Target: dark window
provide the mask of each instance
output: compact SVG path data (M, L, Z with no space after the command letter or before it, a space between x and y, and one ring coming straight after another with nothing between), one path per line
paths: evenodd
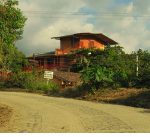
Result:
M49 65L53 64L53 62L52 58L48 58L47 61L48 66Z
M60 57L55 57L55 63L57 64L58 63L59 65L60 61Z
M79 43L79 38L72 37L71 40L71 45L73 45L77 43L78 41Z

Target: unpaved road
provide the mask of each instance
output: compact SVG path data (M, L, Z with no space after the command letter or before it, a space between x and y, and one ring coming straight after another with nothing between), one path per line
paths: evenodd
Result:
M9 124L0 131L0 132L21 133L73 133L111 133L116 132L114 133L124 132L122 133L131 132L131 133L136 132L140 133L143 132L150 133L150 110L134 108L125 106L108 104L98 103L89 102L70 99L58 98L44 96L35 94L23 93L4 92L0 92L0 102L4 103L9 106L13 108L13 115Z

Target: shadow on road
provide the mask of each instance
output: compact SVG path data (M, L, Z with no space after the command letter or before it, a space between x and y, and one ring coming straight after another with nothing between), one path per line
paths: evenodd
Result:
M139 111L142 113L150 113L150 110L145 110L143 111Z

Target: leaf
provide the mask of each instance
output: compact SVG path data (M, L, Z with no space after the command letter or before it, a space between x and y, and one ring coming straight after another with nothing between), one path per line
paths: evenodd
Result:
M88 61L86 57L83 58L85 63L88 63Z
M97 71L97 75L98 73L100 76L101 72L99 68Z
M99 83L100 81L100 79L98 74L96 74L96 79Z
M82 78L83 80L84 81L89 80L91 79L87 76L86 76Z

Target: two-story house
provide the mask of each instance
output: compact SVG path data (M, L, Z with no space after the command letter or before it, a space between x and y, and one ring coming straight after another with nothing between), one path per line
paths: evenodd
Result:
M63 67L69 68L69 67L74 59L71 59L66 56L69 54L71 54L70 49L77 50L75 49L84 48L88 48L95 47L96 49L100 49L104 50L105 46L110 45L115 45L119 44L117 42L113 40L101 33L77 33L75 34L62 36L56 37L52 37L52 39L60 40L60 49L55 49L55 51L43 53L34 54L26 57L29 59L30 59L38 61L39 65L44 67L43 68L46 70L51 70L56 68ZM25 66L23 69L25 70Z

